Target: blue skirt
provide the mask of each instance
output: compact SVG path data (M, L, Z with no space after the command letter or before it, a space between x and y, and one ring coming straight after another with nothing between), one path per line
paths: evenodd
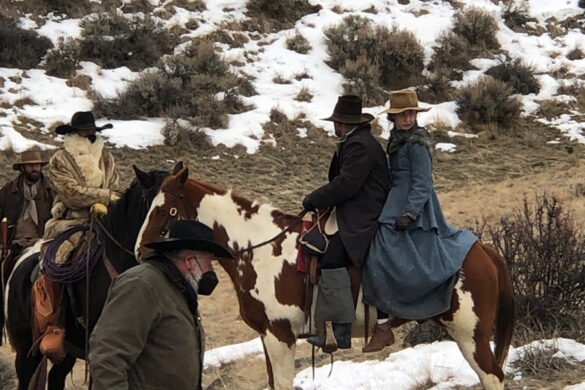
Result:
M396 231L391 224L381 224L372 242L363 269L363 299L365 303L376 306L380 310L396 317L414 320L426 319L446 312L450 307L452 292L458 276L458 272L470 248L478 239L474 234L466 230L448 229L448 233L440 236L435 228L427 232L419 228L411 231Z

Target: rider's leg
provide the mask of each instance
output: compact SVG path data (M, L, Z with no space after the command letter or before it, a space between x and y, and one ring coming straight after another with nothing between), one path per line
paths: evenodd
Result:
M336 345L332 345L327 339L328 333L323 336L315 336L308 339L311 344L323 347L325 352L333 351L337 348L351 348L351 324L355 318L355 309L351 289L350 279L346 267L351 262L338 233L331 238L327 251L320 262L321 270L315 313L315 322L331 322L333 333L335 337Z

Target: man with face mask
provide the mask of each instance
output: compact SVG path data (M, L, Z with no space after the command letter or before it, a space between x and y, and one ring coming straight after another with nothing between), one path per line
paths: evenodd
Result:
M72 117L70 124L59 125L56 129L56 133L63 136L63 148L54 153L49 162L49 174L55 195L51 211L52 217L45 225L44 240L50 240L69 228L79 225L89 225L90 214L101 215L107 213L107 206L118 199L117 191L119 184L119 177L112 154L104 149L104 140L98 132L114 127L110 124L97 126L92 112L76 112ZM42 275L35 283L33 289L33 297L42 297L42 301L34 300L35 325L34 338L43 336L39 346L42 353L52 360L59 360L65 356L64 342L63 319L59 317L62 295L62 287L60 283L49 279ZM56 250L54 262L61 265L67 263L70 255L82 239L83 232L80 231L69 236ZM41 251L41 256L44 256L44 247Z
M91 335L89 361L92 380L92 390L153 389L201 389L202 366L204 349L204 338L197 307L197 294L209 295L218 283L210 262L213 258L234 258L228 251L215 242L213 230L198 221L181 219L170 226L169 238L147 244L154 251L147 256L144 263L130 269L115 278L110 288L104 309Z

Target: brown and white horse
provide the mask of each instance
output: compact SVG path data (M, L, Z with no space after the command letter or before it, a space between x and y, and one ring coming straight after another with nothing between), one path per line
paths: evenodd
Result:
M139 234L135 249L139 257L144 254L143 244L167 234L169 223L178 218L195 218L213 228L217 239L234 254L236 261L218 260L233 282L239 302L241 316L246 323L260 334L264 348L270 387L276 389L290 389L295 375L294 358L297 337L308 330L303 308L305 297L305 275L296 270L297 241L300 229L299 217L286 214L271 206L250 201L221 188L188 178L188 170L185 168L177 174L166 179L154 201ZM450 311L431 319L445 327L458 344L465 358L478 375L484 387L489 390L500 390L504 388L502 367L512 338L514 318L514 297L510 277L503 258L488 246L478 243L472 247L464 262L454 291ZM489 342L493 332L495 340L495 353L491 350ZM393 319L393 325L401 325L409 320ZM270 240L267 244L256 246Z

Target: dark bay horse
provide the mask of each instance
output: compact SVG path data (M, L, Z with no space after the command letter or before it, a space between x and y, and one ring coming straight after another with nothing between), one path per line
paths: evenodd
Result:
M160 192L155 198L137 239L136 250L138 256L144 254L143 244L167 233L169 224L177 218L195 218L213 228L218 241L231 251L237 261L218 260L233 282L239 302L241 316L246 323L260 334L264 348L270 387L276 389L291 389L294 376L294 357L297 338L308 330L303 308L305 297L305 275L296 270L297 242L301 225L299 217L285 214L271 206L250 201L221 188L188 178L188 168L184 169L163 181ZM459 279L453 292L450 310L431 319L443 326L456 341L465 358L477 374L484 387L489 390L502 390L504 378L502 368L512 339L514 320L514 296L509 273L502 257L489 247L478 242L468 254L459 273ZM409 320L394 318L392 324L397 327ZM496 351L491 350L489 343L493 333Z
M120 273L137 264L132 252L139 230L162 181L170 173L161 171L144 172L134 166L136 177L130 186L116 203L110 206L108 213L101 221L107 233L105 240L105 253L116 272ZM101 258L91 271L89 280L90 294L86 295L86 277L66 287L64 307L67 355L61 362L52 366L48 376L48 390L63 390L66 375L70 372L77 358L85 359L85 321L81 316L85 315L88 306L89 333L96 323L104 304L111 279L105 264ZM15 367L19 383L18 390L26 390L32 377L42 357L39 352L29 354L32 345L31 286L32 288L31 273L39 261L38 250L41 242L23 254L17 262L7 284L5 308L8 338L16 352ZM183 168L180 162L175 169ZM116 242L107 236L112 235Z

